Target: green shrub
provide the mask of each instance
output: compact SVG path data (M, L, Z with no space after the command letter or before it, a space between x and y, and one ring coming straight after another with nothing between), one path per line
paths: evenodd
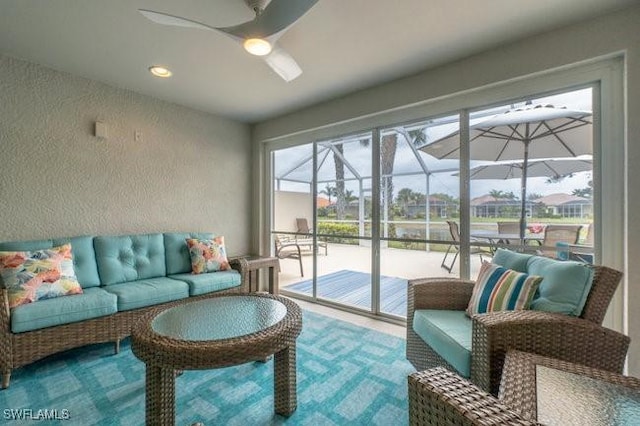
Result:
M320 237L328 242L337 243L358 245L358 239L344 237L348 235L358 235L359 229L357 224L347 223L323 222L318 222L318 234L325 235L335 235L335 237Z

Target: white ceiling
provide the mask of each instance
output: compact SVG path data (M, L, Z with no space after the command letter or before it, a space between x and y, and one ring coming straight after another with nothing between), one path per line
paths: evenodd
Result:
M213 26L232 25L252 19L252 13L241 0L0 0L0 52L84 77L245 122L256 122L445 63L514 40L635 4L635 0L321 0L284 34L279 43L296 59L304 73L293 82L285 83L260 59L244 52L240 45L222 34L194 29L162 26L148 21L136 9L144 8L189 18ZM171 79L153 78L146 69L153 64L165 64L175 73Z

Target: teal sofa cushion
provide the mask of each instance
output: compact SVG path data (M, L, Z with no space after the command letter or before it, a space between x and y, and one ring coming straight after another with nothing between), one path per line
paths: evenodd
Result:
M100 279L97 266L93 243L93 237L89 236L80 236L71 238L61 238L41 240L6 242L0 242L0 251L31 251L47 249L71 243L72 247L73 261L74 268L78 281L83 288L96 287L100 285Z
M216 236L212 233L163 233L166 262L166 271L167 275L190 273L192 270L191 258L190 257L189 250L186 244L186 238L192 238L209 240Z
M181 299L189 297L189 287L187 283L180 281L164 277L139 280L106 286L105 285L104 290L117 296L117 303L118 311L125 311L154 305Z
M492 263L499 265L507 269L515 270L515 271L524 273L528 272L528 264L529 260L534 256L530 254L519 253L506 249L498 248L494 254L492 258Z
M170 275L169 278L184 281L189 285L189 296L195 296L205 294L210 292L223 290L239 286L241 283L241 277L239 272L235 270L228 270L199 274L182 274Z
M19 333L54 326L86 320L112 314L117 312L117 299L115 295L111 294L100 288L85 288L82 294L66 296L43 300L19 306L11 310L11 330L15 333Z
M435 310L416 310L414 314L413 329L431 348L456 369L463 376L469 379L471 364L472 336L472 320L466 316L465 311Z
M162 234L147 234L145 235L113 236L99 236L94 239L94 244L99 275L101 280L101 284L105 286L150 278L166 276L164 241Z
M528 274L537 275L544 277L531 304L531 309L536 310L566 314L576 316L580 315L592 286L593 270L588 265L581 262L567 261L561 261L534 255L528 262Z

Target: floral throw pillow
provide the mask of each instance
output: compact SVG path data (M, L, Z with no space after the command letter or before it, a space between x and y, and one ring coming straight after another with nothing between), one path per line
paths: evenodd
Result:
M37 301L66 295L81 294L82 289L76 277L73 265L72 249L70 243L62 246L42 250L17 252L0 251L0 276L7 290L10 308Z
M231 268L227 258L223 235L209 240L204 240L192 238L186 239L187 247L188 247L191 260L193 274L198 274L232 269Z
M505 268L499 265L483 262L467 309L468 316L490 312L529 309L533 297L543 277L530 275Z

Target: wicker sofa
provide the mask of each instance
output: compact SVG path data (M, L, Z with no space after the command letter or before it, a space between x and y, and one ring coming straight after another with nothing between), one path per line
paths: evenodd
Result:
M609 371L619 373L623 370L630 339L625 335L601 326L608 306L622 276L620 272L604 266L582 266L592 270L590 286L586 288L584 306L577 316L538 310L504 311L474 315L471 319L464 315L473 292L474 282L450 278L430 278L410 280L408 284L407 341L406 357L419 371L437 367L444 367L470 380L482 389L497 396L506 351L511 349L534 353ZM525 269L537 256L514 254L516 262L506 267L513 269ZM432 321L440 335L435 338L423 338L424 334L419 323ZM498 251L494 257L494 261L505 253ZM562 262L549 259L543 262ZM448 345L447 351L442 350L443 345Z
M242 258L230 259L231 270L194 275L191 271L191 261L186 242L187 238L212 239L212 233L158 233L154 234L111 236L84 236L33 241L0 242L0 251L30 251L46 249L70 243L72 248L74 272L82 288L82 294L46 299L10 308L7 290L2 286L0 317L0 367L3 375L2 388L8 388L12 370L57 352L93 343L114 342L117 354L120 340L130 335L132 324L150 310L160 306L168 306L190 300L206 298L229 292L247 292L249 287L246 261Z

